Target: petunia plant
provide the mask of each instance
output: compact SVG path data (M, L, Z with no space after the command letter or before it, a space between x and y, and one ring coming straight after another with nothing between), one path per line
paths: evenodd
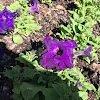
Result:
M78 0L74 3L77 5L77 9L73 10L75 11L70 11L69 9L69 14L70 12L73 16L74 17L70 17L70 21L71 20L67 26L61 25L61 33L59 33L55 34L60 36L59 37L63 39L65 38L69 38L75 40L78 45L77 50L83 50L84 47L85 49L90 45L91 45L93 49L91 53L92 57L92 60L98 60L97 54L95 52L98 50L95 48L100 48L100 36L96 36L93 34L92 33L93 29L92 26L96 24L98 21L99 23L100 18L99 20L100 10L99 12L100 5L98 1L99 0L91 0L93 1L89 0L87 1L85 0ZM84 57L85 60L89 63L90 63L90 59L88 57Z
M23 40L21 36L21 34L26 36L27 35L31 33L36 33L35 30L37 30L41 29L41 25L40 27L33 19L35 17L31 15L27 12L30 8L27 3L30 1L26 0L18 0L20 1L15 1L14 3L9 6L8 6L2 11L1 9L1 12L5 11L6 12L5 10L7 10L9 14L7 15L0 15L1 16L0 18L1 22L0 27L1 27L0 29L1 33L0 31L1 34L6 33L11 33L13 36L13 41L16 43L20 44L24 41ZM16 16L13 15L15 14Z
M12 70L6 70L4 73L4 75L13 80L13 87L12 92L13 90L13 94L12 96L14 100L55 100L87 100L88 94L86 91L88 90L92 90L96 91L95 87L91 84L87 82L87 80L77 68L71 64L70 63L73 63L71 62L72 60L73 50L77 45L74 40L66 39L59 41L56 39L52 39L48 37L43 40L46 49L43 50L41 47L38 51L29 51L24 54L25 53L22 53L15 59L19 61L24 65L22 66L17 65L12 68ZM58 72L56 69L54 72L54 66L51 66L55 64L51 60L50 61L47 67L47 69L40 66L39 63L39 59L41 63L41 61L39 55L44 55L43 52L45 53L47 50L47 53L45 57L48 58L49 58L49 55L51 59L53 57L55 56L56 61L55 63L61 65L59 68L59 66L55 66L56 68L58 67ZM61 54L60 49L63 50L65 55L64 56L65 58L69 63L70 66L65 69L63 65L60 64L60 62L63 63L65 62L59 61L61 62L57 61L57 57L60 58ZM66 59L69 56L70 59ZM57 52L58 52L58 54L54 54ZM44 59L47 61L48 61L48 59ZM40 52L43 51L42 53ZM66 51L67 53L64 52ZM62 43L62 47L61 45ZM59 48L58 46L59 44ZM63 55L63 52L62 53ZM69 53L70 52L72 53ZM52 54L52 57L51 56ZM70 60L71 58L71 61ZM72 67L74 68L71 68ZM50 69L51 68L53 69Z

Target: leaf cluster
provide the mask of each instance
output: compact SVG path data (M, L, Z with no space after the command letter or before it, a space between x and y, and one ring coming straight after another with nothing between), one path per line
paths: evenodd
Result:
M13 96L14 100L50 100L86 100L88 95L86 91L87 89L90 90L95 90L94 86L91 84L85 81L85 79L81 72L80 72L75 68L71 69L67 69L63 71L57 72L58 71L54 72L52 70L48 70L41 67L38 62L39 59L38 54L42 49L39 50L39 51L35 53L36 52L30 51L26 52L26 54L22 53L19 55L19 57L15 59L17 60L24 64L24 67L17 65L12 68L12 70L6 70L4 73L4 75L13 80L13 90L12 88L13 93L12 98ZM83 85L84 83L84 86L79 88L76 88L75 85L78 80L78 78ZM88 86L89 84L89 88Z
M98 89L95 93L97 98L97 100L100 100L100 84L98 84Z
M7 9L13 12L14 13L18 13L18 9L20 9L20 14L19 14L17 18L16 16L14 27L15 25L15 29L10 33L13 33L13 39L14 43L16 43L21 44L23 41L22 37L20 35L21 34L26 36L30 34L31 33L35 33L36 35L36 32L34 31L41 29L41 26L40 26L36 23L35 22L33 19L35 17L31 15L27 12L31 7L28 6L29 0L18 0L20 1L15 1L14 3L9 6L7 6ZM2 10L4 7L1 7ZM18 35L14 35L17 33Z
M59 33L55 34L60 36L59 37L63 39L66 38L72 39L76 41L78 48L77 46L77 50L84 50L90 45L91 45L93 50L92 50L91 54L93 58L92 60L96 59L97 61L98 59L97 54L95 52L98 50L95 48L100 48L100 36L96 36L93 34L92 33L93 29L92 26L98 22L96 21L99 21L100 16L99 17L95 19L94 16L98 16L100 14L96 15L96 14L92 12L96 12L95 8L96 9L98 9L98 6L99 6L100 8L100 4L98 5L97 2L98 0L95 1L91 0L78 0L74 3L77 5L78 9L76 9L73 11L69 11L69 14L70 12L73 16L74 17L70 17L70 21L68 25L67 26L61 25L61 34ZM90 63L90 59L88 57L84 57L85 60L89 63ZM100 10L97 10L98 11Z

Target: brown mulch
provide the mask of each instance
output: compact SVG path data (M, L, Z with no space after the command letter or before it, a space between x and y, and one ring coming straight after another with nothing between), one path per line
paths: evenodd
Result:
M6 53L8 53L4 55L4 59L8 60L6 62L8 63L9 61L9 64L3 63L3 64L0 70L1 72L8 68L10 68L17 63L14 59L14 58L18 56L18 54L25 51L34 49L37 50L42 44L43 39L48 36L53 35L54 37L56 33L59 32L60 32L60 25L62 24L66 26L70 21L69 16L71 16L72 15L68 13L68 9L75 9L75 5L73 3L74 0L70 1L72 0L52 0L52 3L55 4L51 7L46 4L38 3L38 8L40 11L40 13L33 12L30 14L34 15L34 19L37 24L38 22L41 27L42 25L42 27L39 31L35 31L38 33L36 34L34 34L32 33L27 36L25 36L21 35L24 41L22 44L17 44L13 43L12 38L12 36L8 34L9 35L0 35L0 46L6 47L7 48ZM97 84L100 84L100 52L97 52L99 60L97 61L93 61L89 64L85 61L83 59L79 58L76 65L82 72L83 74L86 78L90 78L90 82L97 88L98 88ZM11 96L11 90L12 86L9 83L10 80L6 79L5 78L4 76L0 75L0 95L1 99L0 100L10 100L9 97L10 94ZM99 23L93 26L93 35L94 33L96 37L99 36L100 36L100 25ZM0 0L0 3L4 5L9 5L15 1L16 0ZM96 97L93 91L89 91L88 100L96 100ZM64 9L57 9L57 5L61 5ZM4 96L8 97L8 98L3 98ZM4 83L6 84L3 84Z

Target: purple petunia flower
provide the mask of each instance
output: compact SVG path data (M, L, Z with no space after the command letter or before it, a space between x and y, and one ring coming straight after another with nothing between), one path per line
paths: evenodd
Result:
M29 13L33 11L35 11L39 13L39 10L37 8L38 0L30 0L30 1L33 6L32 8L27 11Z
M43 43L46 49L41 53L40 52L40 56L43 58L40 60L40 65L44 68L48 69L52 69L54 70L56 69L60 71L67 68L68 66L70 69L73 68L73 55L74 57L73 49L77 47L77 45L75 41L70 39L66 40L68 39L61 40L63 41L58 41L57 39L53 39L53 40L49 37L48 37L44 39Z
M81 84L80 81L81 80L78 80L75 86L75 87L79 88L77 87L81 87L85 84Z
M17 16L17 14L13 13L5 7L5 9L4 10L0 12L0 32L1 34L5 34L6 32L10 32L13 28L14 30L14 18L18 17Z
M100 0L99 1L100 3Z
M0 48L0 60L2 58L5 52L5 48L1 47Z
M0 13L6 17L7 16L9 16L10 19L18 17L17 16L17 14L13 13L5 7L6 8L2 11Z
M84 55L89 57L92 58L92 56L90 54L91 50L92 52L92 47L90 45L86 50L82 51L78 51L73 53L78 56L80 55Z

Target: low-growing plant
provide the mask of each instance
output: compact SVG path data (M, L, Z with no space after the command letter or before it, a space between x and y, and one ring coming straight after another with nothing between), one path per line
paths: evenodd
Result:
M100 5L99 0L77 0L75 3L76 7L77 6L80 13L81 14L85 17L85 15L89 15L90 16L94 19L100 22Z
M15 59L17 60L24 64L24 67L17 65L12 68L12 70L6 70L4 73L4 75L13 80L13 87L12 92L13 90L13 94L12 96L14 100L50 100L87 100L88 93L85 91L89 90L93 90L96 91L95 87L91 84L87 82L87 80L77 68L75 67L71 69L68 68L64 70L60 71L46 70L48 69L42 68L39 64L39 56L38 58L39 51L41 51L44 49L41 49L35 53L33 53L33 51L26 52L26 54L22 53L19 56L19 57Z
M100 84L98 84L98 90L96 90L95 95L96 93L97 100L100 100Z
M65 38L69 38L75 40L78 45L77 51L78 50L83 50L83 48L87 48L90 44L91 45L93 49L91 54L93 58L92 60L96 59L97 61L98 59L96 52L98 50L95 48L100 48L100 36L96 37L94 36L96 35L92 34L93 29L92 26L97 23L97 20L98 22L100 17L96 18L98 19L93 18L93 15L97 16L99 16L92 13L93 10L94 12L96 12L95 9L97 9L97 6L94 5L94 2L98 5L96 2L97 2L99 1L84 0L78 0L80 1L76 1L75 3L78 7L79 8L74 10L76 11L69 11L72 15L73 13L73 17L70 17L71 23L70 21L68 25L67 26L67 27L63 25L61 25L61 34L59 33L55 34L60 36L59 37L63 39ZM90 59L86 57L84 57L85 60L89 63L90 63ZM91 10L92 8L92 11L91 11L88 10Z
M15 25L15 29L10 32L11 33L13 34L13 41L16 43L21 44L23 41L22 37L20 35L22 34L26 36L31 33L36 33L35 30L37 30L41 29L41 26L40 26L36 23L35 22L33 19L35 17L31 15L27 12L30 8L27 3L30 1L26 0L18 0L20 1L15 1L14 3L9 6L7 6L7 9L14 13L17 13L18 15L15 20L14 27ZM3 8L5 7L1 7L0 12ZM15 34L18 33L18 35Z

